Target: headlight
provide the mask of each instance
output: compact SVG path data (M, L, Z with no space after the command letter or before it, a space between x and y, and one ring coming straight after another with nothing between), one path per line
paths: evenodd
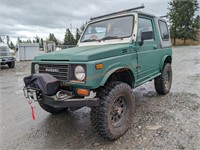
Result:
M36 63L34 67L35 73L39 73L39 65L37 64Z
M79 65L75 67L74 74L77 80L83 81L85 78L85 69L81 66Z

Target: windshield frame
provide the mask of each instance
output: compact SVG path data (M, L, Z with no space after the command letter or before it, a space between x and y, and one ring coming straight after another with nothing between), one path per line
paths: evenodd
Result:
M125 39L130 38L133 36L135 25L135 14L125 14L116 16L112 17L114 16L107 18L102 19L95 21L97 20L88 23L85 29L84 28L84 32L83 32L79 41L79 43L89 43L100 42L110 40L108 41L113 40L121 40ZM104 21L108 20L112 20L117 18L121 18L128 17L131 16L132 18L132 26L130 35L121 37L121 36L118 38L109 39L103 40L101 39L88 41L86 42L82 41L85 33L90 25ZM105 35L104 39L106 37Z

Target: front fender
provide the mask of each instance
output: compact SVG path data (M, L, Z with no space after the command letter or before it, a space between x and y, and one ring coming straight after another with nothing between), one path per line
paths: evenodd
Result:
M104 86L104 85L109 77L115 72L118 70L124 69L124 67L119 67L112 69L107 72L103 78L102 80L101 78L100 86ZM128 68L127 67L127 69L128 69Z

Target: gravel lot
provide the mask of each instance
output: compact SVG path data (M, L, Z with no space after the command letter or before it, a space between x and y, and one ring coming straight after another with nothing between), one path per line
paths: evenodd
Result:
M90 119L90 109L85 107L74 112L65 112L61 114L53 116L42 110L36 102L35 105L36 120L32 122L30 108L22 94L23 84L23 77L29 75L30 67L30 62L16 62L16 69L8 69L8 67L2 66L2 70L0 70L0 108L0 136L1 138L0 149L142 149L140 150L161 149L200 149L200 46L189 46L187 47L177 47L173 49L173 83L171 93L165 96L157 95L154 88L153 82L149 82L134 90L136 98L136 112L130 130L128 130L124 136L113 142L107 141L98 136L91 126Z

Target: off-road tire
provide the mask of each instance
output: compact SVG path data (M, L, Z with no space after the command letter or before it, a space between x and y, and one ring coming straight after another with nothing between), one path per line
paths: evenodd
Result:
M15 62L9 62L8 64L9 68L14 68L15 66Z
M41 102L39 102L40 107L47 112L48 112L54 115L57 114L58 114L67 110L68 109L59 108L55 108L51 106L45 104Z
M170 89L171 89L172 79L172 69L170 64L168 63L166 63L163 67L161 74L161 75L155 78L154 81L155 88L157 92L158 93L162 95L164 95L168 93L169 93Z
M122 136L127 130L131 124L133 116L133 112L135 111L135 98L133 92L131 88L128 84L116 81L114 82L108 83L105 87L101 88L97 93L98 98L99 96L100 102L100 106L91 108L91 123L92 125L102 137L108 140L115 140ZM113 120L113 115L114 108L116 108L115 103L120 105L121 103L121 99L118 103L118 99L120 99L120 98L126 103L122 103L124 106L121 107L121 114L122 118L120 118L118 123L115 123L115 117Z

